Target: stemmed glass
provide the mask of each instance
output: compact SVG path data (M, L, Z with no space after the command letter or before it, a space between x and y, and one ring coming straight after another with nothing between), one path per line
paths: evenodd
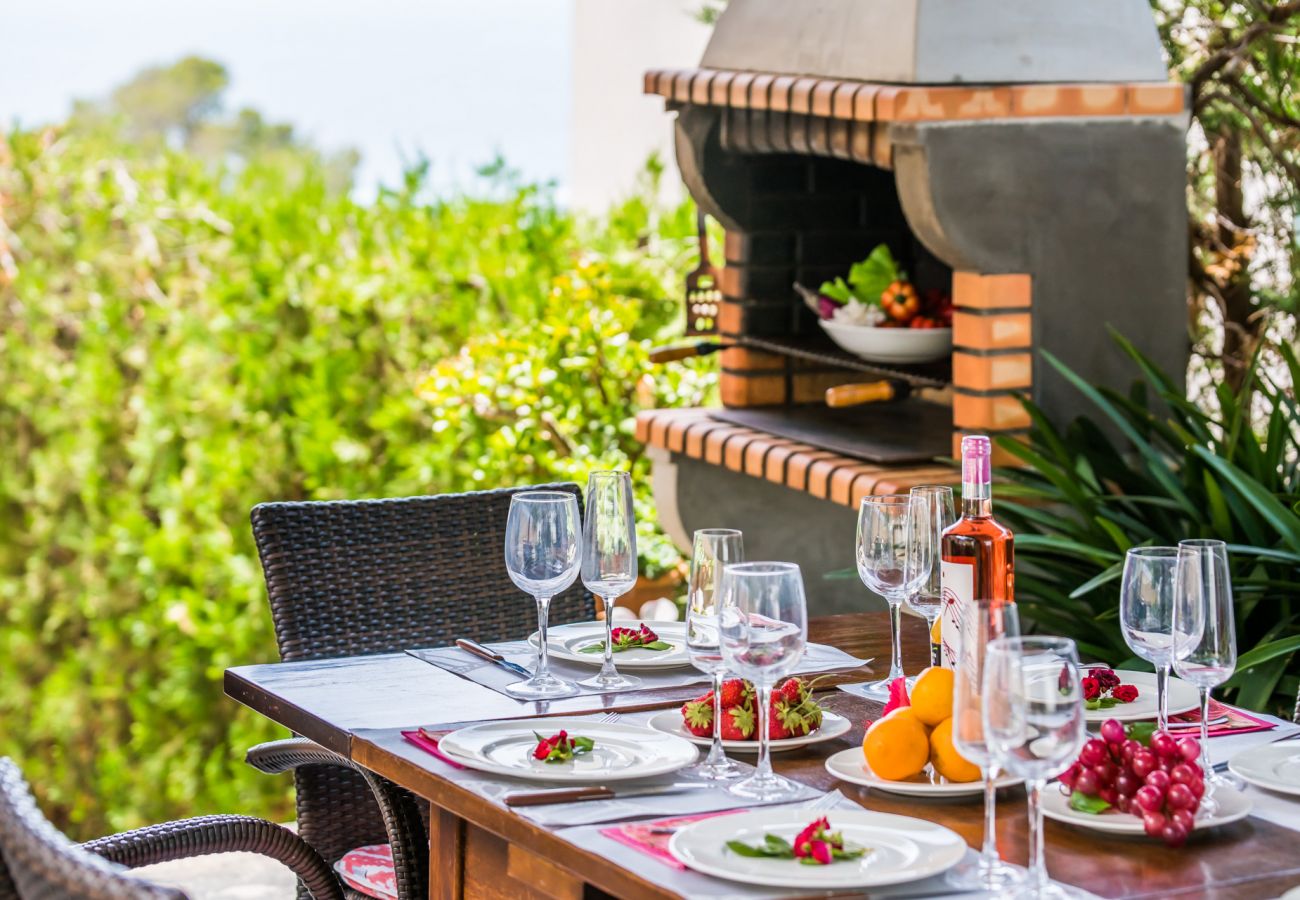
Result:
M510 685L505 689L510 695L525 699L543 699L568 696L579 692L576 684L550 674L548 666L547 624L551 599L572 585L577 578L581 562L577 496L566 492L530 491L513 495L509 509L504 547L506 566L513 583L536 599L539 634L536 668L531 678Z
M1175 547L1150 546L1129 549L1126 554L1122 577L1119 609L1122 633L1128 646L1139 657L1153 664L1156 670L1158 726L1163 731L1168 728L1168 681L1173 659L1172 646L1175 575L1179 552Z
M959 864L948 877L949 884L970 890L996 891L1022 880L1024 871L1000 859L996 843L996 783L1000 773L1000 766L990 753L983 726L984 691L983 686L989 643L999 637L1019 637L1018 613L1014 604L994 604L987 601L976 601L965 609L965 620L955 648L957 652L953 699L953 745L960 755L979 767L984 787L984 837L980 856L976 862Z
M1178 543L1177 554L1175 600L1173 609L1174 667L1179 677L1197 686L1200 692L1201 730L1201 763L1206 789L1200 809L1211 814L1219 805L1213 798L1214 787L1232 785L1232 781L1216 775L1210 762L1208 739L1209 704L1211 689L1228 680L1235 670L1237 657L1232 589L1225 542L1215 540L1185 540Z
M930 638L930 666L941 666L941 647L934 639L933 630L942 608L941 567L938 563L941 557L941 537L944 530L956 521L953 492L951 487L943 485L921 485L910 489L912 525L909 547L909 564L926 573L915 590L908 594L906 602L911 609L925 618Z
M904 675L901 660L900 624L901 606L929 574L913 562L909 567L912 499L906 495L871 495L862 499L857 527L856 563L860 578L869 589L884 596L890 608L891 640L891 666L887 678L862 685L864 694L875 699L887 699L890 682Z
M1030 838L1029 875L1021 888L1008 896L1024 898L1055 898L1083 896L1075 890L1050 883L1045 862L1041 794L1048 780L1062 773L1077 756L1087 738L1076 644L1072 639L1046 636L1001 637L988 646L983 685L983 721L990 757L1011 774L1025 779L1028 786Z
M719 627L724 661L732 672L753 682L757 690L759 757L755 774L731 786L729 790L735 795L767 802L788 799L798 795L801 786L772 772L769 743L769 711L772 689L777 680L791 673L803 656L807 638L807 618L804 588L798 564L778 562L733 563L724 567L721 586L722 600L719 615Z
M581 574L583 584L604 603L606 635L602 668L597 675L578 683L583 686L606 691L626 690L638 686L641 679L619 674L613 661L612 639L613 611L616 599L633 588L637 578L637 555L631 477L626 471L596 471L589 474L583 530L583 548Z
M722 685L727 671L720 644L719 611L721 580L724 566L743 561L743 540L741 531L732 529L702 529L695 531L690 570L686 616L686 628L688 657L695 668L712 676L714 701L712 746L706 759L695 767L694 772L707 779L723 780L739 776L741 769L726 756L721 736L722 708Z

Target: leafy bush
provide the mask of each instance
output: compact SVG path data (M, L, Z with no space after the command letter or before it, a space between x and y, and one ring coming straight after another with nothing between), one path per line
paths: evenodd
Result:
M1180 389L1126 340L1115 337L1144 376L1128 395L1089 385L1048 353L1047 358L1092 404L1099 419L1081 417L1059 430L1029 403L1034 425L1027 443L1005 440L1000 444L1027 465L999 472L1013 483L1002 492L1019 499L999 505L999 511L1017 531L1017 597L1033 620L1054 631L1075 636L1085 652L1100 659L1134 665L1117 622L1119 585L1125 550L1134 545L1171 545L1184 538L1218 538L1229 544L1236 601L1239 658L1237 674L1227 686L1237 702L1251 708L1270 706L1290 714L1298 682L1295 655L1300 649L1300 463L1296 451L1300 430L1300 408L1294 398L1253 363L1240 392L1218 385L1218 411L1212 414L1186 399ZM1292 384L1300 384L1300 363L1291 347L1281 350ZM1252 429L1252 412L1265 414L1260 435Z
M0 490L0 752L20 759L56 821L81 837L182 815L224 810L289 817L289 781L255 773L241 762L244 747L279 735L274 727L222 696L221 675L227 666L276 658L271 625L246 515L257 501L404 495L583 475L589 466L637 465L628 421L642 405L696 397L709 386L703 367L649 373L645 344L671 326L694 227L690 209L661 214L642 194L598 222L584 222L556 207L547 188L520 183L501 167L489 173L488 198L423 199L423 168L367 204L333 188L339 174L320 155L277 136L272 148L203 158L182 143L131 138L113 118L95 117L66 128L0 134ZM649 558L666 552L646 536Z

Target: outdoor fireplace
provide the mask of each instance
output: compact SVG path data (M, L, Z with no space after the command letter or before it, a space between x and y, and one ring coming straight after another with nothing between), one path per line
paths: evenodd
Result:
M1183 86L1168 82L1147 0L824 0L794 6L783 0L730 0L698 69L647 72L644 86L676 112L676 154L685 184L700 206L727 229L719 317L722 410L655 410L638 418L639 434L656 455L656 491L665 525L680 539L708 524L745 528L748 554L801 561L817 611L860 607L861 587L819 581L819 573L852 565L853 512L862 496L952 477L937 460L952 453L962 433L1019 434L1031 424L1019 398L1026 394L1058 421L1073 416L1079 396L1039 352L1049 351L1088 380L1125 388L1132 374L1107 329L1122 333L1168 371L1181 372L1186 358L1185 107ZM952 357L922 366L867 364L832 345L794 288L841 276L881 242L888 245L919 287L950 291L954 304ZM827 388L885 377L915 389L907 399L843 410L825 407Z

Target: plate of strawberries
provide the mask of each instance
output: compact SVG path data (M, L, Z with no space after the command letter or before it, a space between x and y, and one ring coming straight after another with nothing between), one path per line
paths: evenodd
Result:
M774 687L767 717L771 751L792 749L836 738L848 732L852 726L848 719L824 708L813 698L813 681L792 676ZM757 695L752 683L742 679L729 679L723 682L721 733L726 750L758 752ZM659 731L683 738L701 746L709 746L713 740L715 700L712 689L702 696L686 702L679 710L666 710L649 719L649 726Z
M614 662L619 669L642 670L676 668L690 665L686 643L685 622L619 620L612 628ZM548 628L548 649L551 656L569 661L600 667L604 660L605 626L604 621L591 621ZM530 645L537 647L538 631L529 636Z

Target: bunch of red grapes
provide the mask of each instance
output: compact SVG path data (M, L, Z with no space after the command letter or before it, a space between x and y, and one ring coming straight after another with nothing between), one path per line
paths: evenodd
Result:
M1088 739L1077 760L1060 778L1063 791L1100 799L1122 813L1131 813L1142 818L1145 832L1171 846L1181 846L1194 828L1195 814L1205 790L1203 772L1199 762L1200 742L1189 735L1177 738L1165 731L1153 731L1146 745L1133 737L1118 720L1110 719L1101 726L1101 738Z

